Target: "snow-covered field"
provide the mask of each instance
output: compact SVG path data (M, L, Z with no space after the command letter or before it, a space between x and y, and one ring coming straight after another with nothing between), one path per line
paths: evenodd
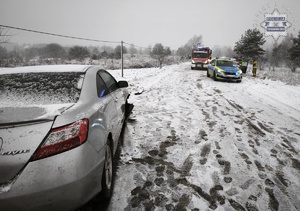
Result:
M156 68L124 70L124 76L129 83L131 93L130 102L134 104L133 112L127 122L120 149L120 157L116 174L114 192L107 210L241 210L300 210L300 106L300 86L286 84L282 82L269 80L265 76L254 78L248 74L241 83L216 82L206 76L206 71L196 70L190 70L189 62L177 65L167 66L160 69ZM119 77L121 70L111 70L112 74Z

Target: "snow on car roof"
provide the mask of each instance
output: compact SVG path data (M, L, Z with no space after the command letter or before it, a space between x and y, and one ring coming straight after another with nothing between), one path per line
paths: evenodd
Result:
M27 66L23 67L7 68L1 68L0 70L0 74L8 74L25 73L44 72L84 72L92 65L45 65L41 66Z

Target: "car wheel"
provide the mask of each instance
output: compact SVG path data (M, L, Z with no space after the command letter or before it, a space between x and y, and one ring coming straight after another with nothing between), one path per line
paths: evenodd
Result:
M215 71L214 70L213 76L213 80L216 81L217 80Z
M207 69L207 77L210 77L209 72Z
M113 183L113 158L112 149L109 141L106 146L105 153L105 160L103 172L102 177L102 185L101 198L106 199L110 199L112 195Z
M194 70L193 66L192 68L191 66L191 70Z
M124 121L128 118L129 114L128 102L126 99L125 106L124 119Z
M127 103L129 102L126 100L125 105L125 120L127 120L130 115L131 114L134 107L135 106L131 103Z

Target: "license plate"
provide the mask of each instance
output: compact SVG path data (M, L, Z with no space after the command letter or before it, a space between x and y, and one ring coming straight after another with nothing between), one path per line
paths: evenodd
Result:
M227 75L227 77L231 78L235 78L235 75Z

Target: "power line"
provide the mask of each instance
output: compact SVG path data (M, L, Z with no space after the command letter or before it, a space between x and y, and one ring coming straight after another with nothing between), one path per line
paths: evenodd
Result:
M86 38L76 37L74 36L64 35L52 33L40 31L29 29L17 27L5 25L0 24L0 27L4 27L6 28L19 30L24 31L35 33L37 33L47 35L60 37L74 39L88 41L92 41L96 42L107 43L120 44L120 42L116 41L111 41L101 40ZM144 47L136 45L123 42L124 44L132 46L143 49L149 49L149 47Z
M13 29L25 31L30 32L42 34L54 36L68 38L82 40L87 41L91 41L105 43L111 43L118 44L121 42L113 41L109 41L93 39L77 37L65 35L58 34L45 32L34 30L11 26L3 25L0 24L0 27L3 27Z

